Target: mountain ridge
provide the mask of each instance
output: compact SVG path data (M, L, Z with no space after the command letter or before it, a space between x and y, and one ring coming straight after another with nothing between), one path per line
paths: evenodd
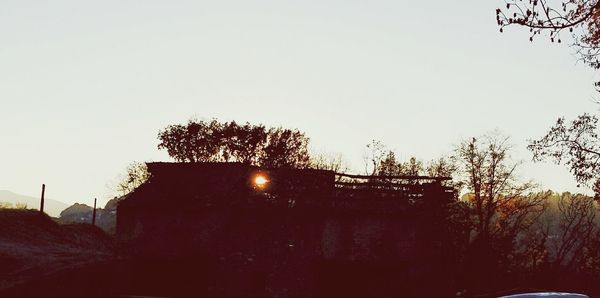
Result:
M18 203L22 203L27 205L27 208L39 210L40 198L33 197L19 194L8 190L0 190L0 202L10 203L14 205ZM44 211L49 215L53 217L58 217L61 211L70 206L63 202L57 200L45 198L45 202Z

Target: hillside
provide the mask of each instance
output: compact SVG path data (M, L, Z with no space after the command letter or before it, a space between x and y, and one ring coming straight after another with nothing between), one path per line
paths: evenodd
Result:
M84 267L100 262L112 259L114 255L114 247L113 240L100 229L87 224L60 225L47 216L33 210L0 209L0 262L0 292L15 286L62 272Z
M17 194L10 191L4 190L0 190L0 202L4 202L13 204L22 203L26 204L28 208L33 209L38 209L39 211L40 198L33 197ZM69 205L59 201L51 199L45 198L45 206L44 211L49 215L53 217L58 217L61 211L68 207Z

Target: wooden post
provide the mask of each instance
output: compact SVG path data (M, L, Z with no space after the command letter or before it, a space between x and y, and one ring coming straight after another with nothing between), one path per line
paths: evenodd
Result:
M97 200L95 197L94 202L94 206L92 220L92 225L94 225L95 227L96 211L96 200Z
M42 184L41 200L40 205L40 213L44 214L44 204L45 188L45 184Z

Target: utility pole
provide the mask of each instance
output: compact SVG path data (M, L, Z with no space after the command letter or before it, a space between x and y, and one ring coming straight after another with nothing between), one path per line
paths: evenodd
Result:
M45 188L45 184L42 184L41 200L40 205L40 213L43 214L44 212L44 204Z
M98 199L94 198L94 206L92 220L92 225L96 226L95 225L96 215L96 200Z

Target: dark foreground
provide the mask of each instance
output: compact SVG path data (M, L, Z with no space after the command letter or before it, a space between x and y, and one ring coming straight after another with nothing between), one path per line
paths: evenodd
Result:
M530 291L553 290L569 290L555 287L541 288L514 288L485 293L464 293L458 296L447 292L443 287L438 287L437 281L393 280L380 274L369 276L372 272L322 272L314 276L314 287L302 293L271 293L264 285L264 275L258 272L224 272L215 268L215 263L198 260L161 260L131 259L106 261L81 267L54 273L47 276L32 279L22 284L0 291L0 297L495 297L502 295ZM595 293L585 292L592 297L597 297ZM309 291L313 295L307 295Z
M384 262L362 264L327 261L306 261L299 265L294 259L278 260L278 264L270 264L268 268L282 268L274 271L261 266L259 260L244 257L227 260L217 257L201 257L192 254L166 257L147 257L131 253L115 244L115 240L91 225L59 225L49 218L34 211L20 210L0 210L0 297L353 297L490 297L527 291L559 291L584 293L592 297L600 297L597 280L575 276L563 276L551 273L534 276L516 274L487 278L480 276L477 283L467 278L457 269L452 272L420 272L401 268L419 268L419 264L388 263Z

